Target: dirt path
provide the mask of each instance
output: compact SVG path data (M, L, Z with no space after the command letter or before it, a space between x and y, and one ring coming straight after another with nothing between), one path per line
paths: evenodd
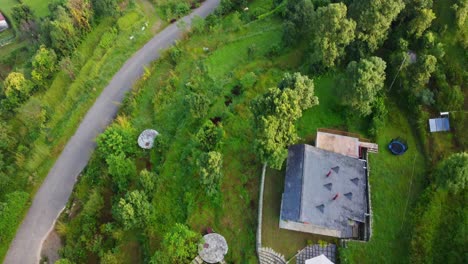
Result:
M39 262L41 246L52 228L55 221L68 200L78 176L87 163L95 147L95 139L113 119L126 92L130 90L134 82L142 75L144 67L160 56L160 50L169 47L182 36L182 32L175 23L170 25L158 34L128 60L112 79L86 115L75 133L67 144L35 196L31 206L19 229L11 245L4 261L5 264L31 264ZM191 15L183 18L188 26L194 15L205 17L217 7L219 0L206 0L201 6L193 11Z

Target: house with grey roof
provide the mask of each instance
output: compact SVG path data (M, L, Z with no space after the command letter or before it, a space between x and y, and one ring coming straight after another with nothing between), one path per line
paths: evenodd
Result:
M284 191L282 198L279 228L346 239L368 241L370 236L370 207L367 166L367 160L304 144L289 146Z

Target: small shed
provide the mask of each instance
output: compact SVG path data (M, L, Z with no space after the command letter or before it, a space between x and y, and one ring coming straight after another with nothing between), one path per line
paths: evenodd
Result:
M5 30L9 28L9 26L6 20L6 19L0 11L0 32Z
M151 129L147 129L143 131L138 138L138 144L141 148L146 149L150 149L153 147L155 138L159 133L155 130Z
M440 117L438 118L429 119L429 125L430 131L431 133L436 132L450 131L450 124L448 114L448 112L442 112Z

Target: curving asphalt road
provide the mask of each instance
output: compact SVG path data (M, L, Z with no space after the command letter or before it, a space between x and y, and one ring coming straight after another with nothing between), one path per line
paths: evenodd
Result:
M34 264L39 262L41 246L43 241L55 223L56 219L67 203L78 175L86 165L95 147L95 139L115 117L125 93L130 90L134 82L142 75L144 67L160 56L160 51L172 45L182 34L182 30L177 28L176 24L171 24L153 38L142 48L131 57L115 75L88 112L77 130L65 147L34 198L31 206L8 250L4 264ZM188 16L182 18L189 26L192 18L196 16L207 17L218 5L221 0L207 0Z

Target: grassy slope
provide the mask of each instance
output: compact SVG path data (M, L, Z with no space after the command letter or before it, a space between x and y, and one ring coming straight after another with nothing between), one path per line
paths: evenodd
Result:
M227 259L236 263L256 262L254 251L258 176L260 168L256 162L250 143L252 139L250 113L248 106L250 100L267 87L274 84L279 75L267 70L272 62L261 57L272 44L280 41L280 33L278 21L270 21L253 23L240 32L212 34L209 39L204 36L194 36L183 45L183 49L190 51L172 72L168 74L169 65L163 63L158 65L142 91L132 122L139 129L154 127L163 134L170 135L171 147L167 154L159 176L165 184L154 204L158 215L166 226L159 231L162 232L175 221L183 221L183 212L179 216L174 208L180 208L180 202L187 202L182 186L192 184L185 177L185 170L188 165L180 166L181 155L190 139L199 127L199 122L191 123L185 118L187 110L183 100L186 90L181 86L171 92L171 100L163 95L170 91L163 91L169 76L176 76L183 85L189 76L194 63L203 57L210 74L221 86L216 93L216 102L210 110L209 117L222 116L226 137L223 150L224 160L224 178L222 187L224 204L219 208L214 206L203 198L198 197L199 201L197 205L188 209L185 221L196 230L202 232L209 226L226 237L230 247ZM259 84L239 97L234 97L232 106L226 107L223 102L224 95L230 95L231 84L229 75L232 71L235 76L240 76L249 71L256 71L259 77ZM256 59L248 59L247 49L252 43L256 45L258 53ZM209 47L213 52L208 55L203 54L201 47ZM153 102L155 111L153 117L147 112ZM158 236L153 236L153 244L158 244ZM221 44L227 40L228 44Z

